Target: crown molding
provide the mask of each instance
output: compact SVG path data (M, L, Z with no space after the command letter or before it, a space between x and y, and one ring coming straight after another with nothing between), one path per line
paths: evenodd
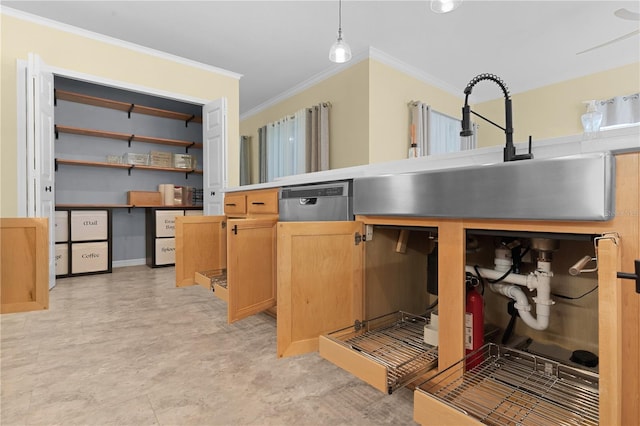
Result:
M28 13L0 5L0 14L5 15L61 31L130 50L145 54L195 68L240 80L242 74L237 73L210 65L187 59L182 57L115 38L83 29Z
M436 78L420 69L401 61L394 57L374 47L369 47L369 58L373 59L421 81L425 83L440 89L452 95L461 99L464 99L463 92L463 88L456 87Z

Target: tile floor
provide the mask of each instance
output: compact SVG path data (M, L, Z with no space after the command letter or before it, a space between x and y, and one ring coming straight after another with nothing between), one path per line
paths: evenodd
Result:
M230 325L226 325L226 304L201 287L174 288L174 268L151 269L143 266L116 269L110 274L60 279L50 294L49 311L1 315L0 324L0 425L196 425L412 425L413 396L411 390L402 388L389 397L321 358L316 353L284 359L276 358L276 324L273 318L262 313Z

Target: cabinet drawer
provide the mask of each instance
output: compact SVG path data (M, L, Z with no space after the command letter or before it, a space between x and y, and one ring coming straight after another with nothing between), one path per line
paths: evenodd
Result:
M237 194L229 193L225 194L224 201L224 213L227 215L241 215L246 214L246 194Z
M278 214L278 190L270 190L268 191L263 191L249 192L247 195L247 212L250 214Z
M157 238L155 241L155 255L156 265L169 265L175 263L175 238Z
M66 242L69 240L68 217L69 211L55 211L55 242Z
M68 274L68 265L69 257L68 244L55 244L55 271L56 276L62 276Z
M402 312L397 312L363 322L357 330L354 325L319 337L319 352L321 356L354 375L381 391L389 394L437 367L437 348L424 343L424 327L427 323L426 318Z
M74 274L105 271L109 269L109 246L108 242L96 242L94 243L82 243L72 244L71 257L72 255L72 273Z
M156 227L156 237L175 237L175 217L184 215L184 210L157 210L155 219Z
M71 241L108 240L108 212L105 210L101 210L97 211L71 211Z

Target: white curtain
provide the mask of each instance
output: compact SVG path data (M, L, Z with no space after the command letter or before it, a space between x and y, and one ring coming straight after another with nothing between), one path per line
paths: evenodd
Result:
M306 109L301 109L292 116L289 116L275 122L267 124L266 129L266 177L267 181L271 181L279 177L297 174L305 172L306 153L305 148L306 116Z
M411 102L410 107L411 121L410 134L414 134L415 142L418 146L422 155L429 155L463 151L466 150L475 149L477 145L477 140L476 136L477 132L476 124L472 122L472 128L474 131L474 135L469 137L462 137L459 135L461 130L461 122L459 118L452 117L434 110L430 106L423 102Z
M327 101L309 108L304 108L298 111L292 116L286 117L262 127L258 130L259 138L259 162L260 182L268 182L280 177L329 169L329 147L330 143L329 132L329 112L331 105Z
M625 96L620 96L609 99L596 101L596 106L597 110L603 113L603 119L601 124L601 128L616 126L622 126L636 123L640 123L640 92Z

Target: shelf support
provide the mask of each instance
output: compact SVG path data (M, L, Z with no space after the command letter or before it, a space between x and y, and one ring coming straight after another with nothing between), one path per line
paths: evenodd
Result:
M196 143L195 142L191 142L191 144L187 146L186 147L186 153L190 152L189 151L189 148L193 147Z
M128 145L129 149L131 147L131 143L134 138L135 138L135 134L133 134L129 137L128 141Z
M58 170L58 160L56 157L54 160L54 171L57 172Z
M131 113L133 110L135 106L136 105L132 103L129 108L127 112L128 113L128 117L130 120L131 116Z
M54 125L54 129L55 139L57 140L59 137L59 132L57 126L58 125Z
M186 120L185 123L185 127L188 127L188 123L194 119L195 119L195 115L191 115L191 117Z
M136 165L132 165L127 169L128 171L128 175L131 176L131 171L135 166Z
M54 89L54 107L57 106L57 89Z

